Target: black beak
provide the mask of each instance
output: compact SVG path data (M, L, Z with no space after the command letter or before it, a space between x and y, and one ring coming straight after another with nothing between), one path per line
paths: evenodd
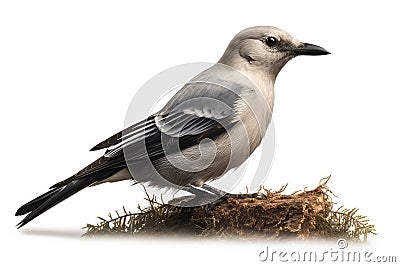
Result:
M307 55L311 56L326 55L331 53L327 51L327 50L319 46L307 43L304 43L302 44L293 50L293 51L296 56L299 55Z

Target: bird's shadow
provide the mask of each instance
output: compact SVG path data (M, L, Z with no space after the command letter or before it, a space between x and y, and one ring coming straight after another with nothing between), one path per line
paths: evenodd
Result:
M76 239L81 237L83 233L81 231L74 229L43 229L38 228L34 229L24 229L20 232L26 235L39 236L55 237L62 238L72 238Z

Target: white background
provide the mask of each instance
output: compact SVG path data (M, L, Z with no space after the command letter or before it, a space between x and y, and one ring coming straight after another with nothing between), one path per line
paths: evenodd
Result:
M221 264L257 264L259 253L268 242L212 241L148 238L85 240L79 238L85 223L97 223L97 218L123 206L134 211L138 203L143 203L144 192L126 182L104 185L87 189L58 205L18 231L14 226L20 219L13 216L20 205L42 193L52 184L68 177L102 153L88 151L92 146L122 128L127 108L136 90L155 74L175 65L192 62L216 62L234 34L246 27L258 25L271 25L283 28L299 40L320 45L331 51L332 55L320 57L299 57L288 63L277 78L274 117L277 139L275 159L266 183L267 187L276 189L289 182L288 191L316 186L320 178L333 175L329 185L338 196L337 202L349 207L357 207L375 223L379 234L362 247L382 255L393 255L398 237L399 134L400 95L399 76L399 19L396 1L237 1L214 1L180 2L170 1L110 1L2 1L0 5L0 54L1 164L1 230L3 263L69 266L73 263L99 265L124 263L129 266L162 264L189 265L206 263ZM334 242L319 245L324 248L336 247ZM282 247L282 243L273 243L276 248Z

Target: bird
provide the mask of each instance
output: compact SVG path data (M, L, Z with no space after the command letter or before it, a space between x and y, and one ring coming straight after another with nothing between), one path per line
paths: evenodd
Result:
M16 211L15 216L26 215L16 226L20 228L59 203L85 188L108 182L131 180L157 188L179 188L195 195L203 193L212 195L225 194L225 192L207 184L224 176L228 171L239 167L260 144L271 121L275 98L274 85L278 74L288 61L300 55L316 56L331 54L327 50L319 46L299 41L283 30L272 26L257 26L243 29L233 37L219 61L197 75L182 86L163 108L140 121L133 124L94 146L91 151L105 149L105 154L72 176L51 186L48 191L23 205Z

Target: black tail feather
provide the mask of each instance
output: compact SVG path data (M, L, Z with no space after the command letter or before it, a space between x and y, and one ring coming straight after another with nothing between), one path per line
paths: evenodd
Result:
M20 216L32 211L37 208L42 204L48 199L60 190L62 188L54 188L49 191L43 194L27 203L20 207L15 214L15 216Z
M71 181L69 184L57 189L52 192L52 190L41 196L45 196L50 193L50 195L43 198L41 203L35 205L35 207L21 222L17 224L17 229L25 225L32 220L43 213L56 205L74 194L88 186L96 180L87 178L85 179ZM25 205L29 206L30 201L19 209L22 209Z
M20 207L17 211L15 215L17 216L29 213L23 220L17 224L18 229L19 228L25 225L29 222L48 210L64 200L97 181L100 181L106 179L120 170L117 168L113 169L104 170L99 173L94 173L90 175L80 179L70 181L65 185L57 188L53 188L49 191L34 199Z

